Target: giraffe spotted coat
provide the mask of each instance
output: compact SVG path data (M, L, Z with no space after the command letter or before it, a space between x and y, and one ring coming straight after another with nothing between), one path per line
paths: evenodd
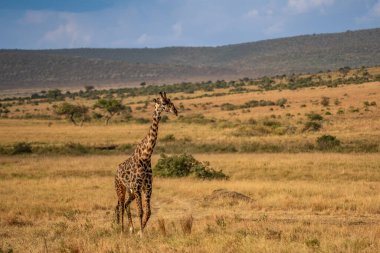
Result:
M119 165L116 172L115 181L115 187L118 199L117 205L115 209L117 223L120 223L120 217L121 215L122 231L124 230L124 212L126 209L130 231L133 232L134 228L131 215L130 206L131 202L136 200L141 232L142 233L150 217L151 213L150 201L152 192L152 180L151 157L157 140L158 130L158 125L163 111L172 113L177 115L177 111L173 103L166 97L166 93L160 93L160 98L154 99L155 105L155 109L153 115L153 122L146 137L138 144L133 153L128 159L121 163Z

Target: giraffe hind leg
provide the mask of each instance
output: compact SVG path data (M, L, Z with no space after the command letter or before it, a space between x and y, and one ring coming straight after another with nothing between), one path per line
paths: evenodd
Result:
M129 194L128 197L127 201L125 203L125 207L127 214L129 224L129 228L131 233L134 233L134 228L131 214L130 207L131 202L135 199L134 195L133 194Z
M120 207L119 209L120 205L120 202L118 201L116 206L115 209L115 216L116 224L120 224Z
M122 230L123 232L124 226L124 209L125 195L126 189L124 185L119 181L116 178L115 182L115 186L118 199L118 201L117 205L115 209L116 215L116 221L119 225L120 221L120 217L121 215Z

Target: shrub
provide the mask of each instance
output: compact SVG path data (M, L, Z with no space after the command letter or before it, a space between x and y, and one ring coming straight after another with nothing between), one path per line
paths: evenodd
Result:
M307 246L308 247L314 249L318 249L320 247L320 243L318 239L312 239L308 240L305 242Z
M358 108L356 108L352 106L350 106L349 109L350 112L355 113L360 111L360 109Z
M209 167L209 162L201 162L197 161L194 157L188 154L185 154L169 156L162 154L156 165L154 171L154 175L162 177L182 177L191 176L196 178L207 179L229 179L222 171L216 171Z
M130 144L122 144L118 146L117 149L123 152L131 151L132 147L132 145Z
M176 140L174 135L173 134L169 134L165 136L160 139L160 141L167 142L175 141Z
M30 144L25 142L19 142L21 143L16 143L13 147L12 155L13 154L19 154L28 153L32 153L32 149Z
M339 108L337 112L338 115L344 114L344 112L345 112L343 108Z
M320 114L314 113L310 113L306 115L308 116L307 117L312 121L319 121L323 120L323 118Z
M201 124L215 123L215 121L214 119L206 118L204 115L200 114L192 114L194 115L190 115L184 116L180 115L178 118L179 121L185 123L192 124L190 123Z
M169 118L167 115L163 115L161 118L160 122L164 123L168 121L169 119Z
M64 151L65 153L74 154L85 154L89 152L89 148L79 143L69 142L71 143L66 143L64 146Z
M317 141L317 147L322 150L326 150L334 148L340 146L340 142L335 136L329 135L325 135L318 137L316 143Z
M364 104L364 106L368 107L369 106L376 106L377 105L375 101L369 102L370 101L365 101Z
M268 119L264 119L262 123L263 123L263 125L268 127L275 128L279 127L281 126L281 122L274 120Z
M229 111L234 110L238 108L239 107L230 103L223 103L220 107L221 110L224 110Z
M135 122L138 124L145 124L150 122L150 120L145 118L135 118Z
M276 106L277 105L281 107L284 107L287 102L287 99L285 98L280 98L282 99L278 99L276 102Z
M92 118L97 120L102 118L104 116L101 114L96 112L92 112Z
M326 107L327 106L329 106L330 100L330 98L328 97L324 97L326 96L322 97L321 104Z
M309 121L305 123L303 131L316 131L321 130L319 129L323 126L319 123L314 121Z

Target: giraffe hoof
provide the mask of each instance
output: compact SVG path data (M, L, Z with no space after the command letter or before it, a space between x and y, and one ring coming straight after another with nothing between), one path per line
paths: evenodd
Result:
M129 229L130 234L133 234L134 233L134 229L132 227L130 228Z
M140 237L141 238L143 238L143 232L141 231L139 231L138 234Z

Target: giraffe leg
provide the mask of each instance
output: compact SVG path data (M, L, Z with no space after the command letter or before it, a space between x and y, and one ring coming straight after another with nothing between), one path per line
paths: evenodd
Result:
M124 209L125 209L124 205L124 201L122 202L121 203L121 218L122 230L121 230L123 233L124 229Z
M140 223L140 235L142 235L143 229L142 220L144 211L143 213L143 209L142 204L141 192L139 191L135 193L136 202L137 206L139 219Z
M115 187L118 198L118 203L115 209L116 215L116 219L117 223L120 223L120 214L121 216L122 230L123 232L124 226L124 206L126 189L125 187L119 180L115 179Z
M144 195L145 195L144 202L145 210L142 223L142 228L144 229L150 217L151 213L151 209L150 202L152 190L151 189L147 189L147 190Z
M125 208L127 213L129 225L130 232L133 233L134 233L134 229L131 213L130 208L130 204L135 198L133 194L129 194L128 197L127 201L125 203Z
M119 209L120 205L120 202L118 201L116 206L115 209L116 223L119 224L120 224L120 207Z

